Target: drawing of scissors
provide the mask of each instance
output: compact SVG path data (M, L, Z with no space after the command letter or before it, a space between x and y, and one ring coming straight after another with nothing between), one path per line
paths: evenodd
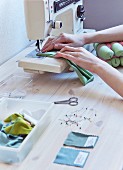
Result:
M54 104L69 104L70 106L74 106L78 105L78 98L76 97L72 97L67 100L59 101L54 102Z

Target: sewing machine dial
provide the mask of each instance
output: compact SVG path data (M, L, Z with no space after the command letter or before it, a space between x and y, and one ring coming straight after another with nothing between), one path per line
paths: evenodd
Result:
M55 13L63 8L64 8L69 5L73 3L76 3L80 1L81 0L57 0L59 1L54 1L54 11Z

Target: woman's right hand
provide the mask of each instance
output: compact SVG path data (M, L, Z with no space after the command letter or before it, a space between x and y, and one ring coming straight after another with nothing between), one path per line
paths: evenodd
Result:
M76 48L67 46L63 48L62 48L60 52L57 52L55 57L58 58L62 57L63 58L73 61L73 62L81 67L90 71L97 74L97 72L96 72L99 64L100 66L100 64L103 65L105 63L106 65L106 63L98 58L84 48L82 47L80 47Z
M79 35L80 34L75 35L71 34L62 33L57 37L53 38L49 38L48 40L43 47L41 51L44 52L50 51L54 49L59 50L66 46L67 44L67 46L76 47L82 47L85 43L84 34L82 35L83 34Z

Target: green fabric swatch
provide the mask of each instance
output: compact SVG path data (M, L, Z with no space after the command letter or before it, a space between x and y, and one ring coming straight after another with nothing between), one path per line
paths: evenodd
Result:
M23 116L21 114L15 113L11 115L4 120L4 122L8 122L15 121L18 117L23 118Z
M4 128L5 133L15 135L28 135L31 131L33 127L25 120L24 119L22 115L16 113L11 115L3 121L7 122L11 122L13 123L9 125Z
M65 58L66 61L69 65L71 67L74 69L74 72L75 70L79 78L83 85L85 85L90 82L94 80L94 77L92 73L87 70L84 69L80 67L71 61L66 59ZM53 56L57 53L55 52L47 52L43 53L37 53L37 56L51 57L55 57Z

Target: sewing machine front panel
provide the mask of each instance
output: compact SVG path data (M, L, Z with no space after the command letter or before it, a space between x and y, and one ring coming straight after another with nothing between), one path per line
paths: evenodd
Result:
M76 34L77 33L82 32L83 28L83 21L81 21L81 19L77 17L77 8L79 5L83 5L83 1L81 0L67 0L69 1L63 0L57 1L51 0L49 3L50 18L53 22L57 21L61 21L63 26L61 27L63 28L57 29L52 29L51 34L51 35L55 35L55 36L60 34L61 32L72 33Z
M32 0L24 0L24 1L26 24L28 38L31 40L42 40L53 34L50 32L54 32L54 35L57 35L62 32L73 33L78 33L82 28L83 30L83 21L77 15L77 7L83 4L83 1L79 0L67 0L69 1L63 0L58 1L50 0L40 0L36 1ZM62 24L63 22L63 26L61 29L57 30L56 28L55 32L53 28L55 22L59 22L60 20Z

